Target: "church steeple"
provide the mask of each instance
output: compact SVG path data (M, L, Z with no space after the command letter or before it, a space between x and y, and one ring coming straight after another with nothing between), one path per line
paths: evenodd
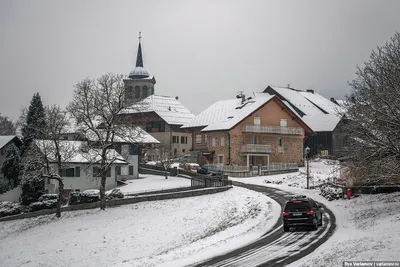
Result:
M154 86L156 83L154 76L151 76L143 66L143 60L141 44L141 32L139 32L139 41L137 53L136 64L135 68L130 72L127 79L124 79L125 89L125 99L129 105L147 97L154 94Z
M141 32L139 32L139 42L137 56L136 63L136 67L143 67L143 60L141 46Z

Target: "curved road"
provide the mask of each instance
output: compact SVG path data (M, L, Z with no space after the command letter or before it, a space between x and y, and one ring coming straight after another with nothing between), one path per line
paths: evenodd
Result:
M322 204L324 211L323 226L319 227L317 231L311 231L307 229L301 229L290 232L284 232L281 219L276 223L272 229L254 242L248 245L230 252L226 254L218 256L192 266L199 267L208 266L217 267L228 266L253 267L260 266L277 267L284 266L297 260L307 255L313 251L330 237L333 233L336 227L334 214ZM275 200L283 207L286 202L285 195L289 195L290 193L277 189L262 186L252 185L234 182L234 185L243 187L263 193Z

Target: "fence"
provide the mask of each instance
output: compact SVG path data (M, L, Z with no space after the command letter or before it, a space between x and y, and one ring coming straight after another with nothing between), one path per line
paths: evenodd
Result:
M298 163L270 163L269 165L265 166L260 165L256 166L234 166L236 165L230 166L219 166L219 168L223 170L224 173L230 176L235 177L250 177L266 175L281 173L294 172L299 170Z
M191 179L191 187L196 187L196 188L200 187L205 188L218 187L229 186L233 183L226 178L224 178L223 174L214 176L205 175L190 171L176 168L168 168L167 171L171 176L182 176L186 178ZM141 164L140 166L141 168L164 172L167 170L162 166L151 165Z

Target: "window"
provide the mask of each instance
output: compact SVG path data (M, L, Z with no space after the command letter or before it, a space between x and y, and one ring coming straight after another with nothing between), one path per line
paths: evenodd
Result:
M224 162L224 155L218 155L218 162L219 164L223 164Z
M181 136L181 144L187 144L188 139L187 136Z
M143 87L143 98L147 97L149 95L148 88L146 85L144 86Z
M281 119L280 122L280 126L283 127L287 127L287 120L285 119Z
M129 155L136 155L140 154L138 152L138 146L133 144L130 144L129 147Z
M121 175L121 166L116 166L115 169L116 175Z
M100 168L98 167L93 167L93 176L96 177L101 177L100 170ZM107 170L106 177L111 177L111 168L108 168Z
M182 149L182 153L185 153L185 149Z
M62 176L65 177L75 177L75 168L66 168L62 169Z
M257 136L253 136L252 139L252 144L257 144Z
M220 146L225 146L225 138L223 135L220 139Z
M80 177L80 167L75 167L75 177Z
M212 137L212 147L215 147L216 145L216 138L214 137Z
M179 144L179 136L173 136L173 143L175 144Z
M260 117L254 117L254 125L256 126L260 126L261 125L261 121Z
M278 140L278 153L283 153L283 141L281 137L279 137Z
M134 167L133 166L129 166L129 175L133 175L134 171Z
M174 148L174 157L178 156L177 155L177 148Z
M198 134L197 136L196 134L196 144L201 144L202 142L202 135Z
M135 98L138 99L140 98L140 86L135 86Z

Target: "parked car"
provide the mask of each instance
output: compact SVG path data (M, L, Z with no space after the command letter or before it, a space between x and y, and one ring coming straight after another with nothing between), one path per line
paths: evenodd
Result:
M196 163L185 163L185 170L187 170L192 172L194 173L198 173L196 172L200 169L200 165Z
M308 227L312 227L313 230L317 230L319 225L321 227L323 222L322 217L322 207L318 204L312 199L305 196L294 196L289 200L288 200L285 206L282 214L283 226L285 232L289 231L291 227L300 227L304 226Z
M219 176L223 174L222 173L216 166L210 165L203 165L199 170L198 168L197 173L205 175L215 176Z

